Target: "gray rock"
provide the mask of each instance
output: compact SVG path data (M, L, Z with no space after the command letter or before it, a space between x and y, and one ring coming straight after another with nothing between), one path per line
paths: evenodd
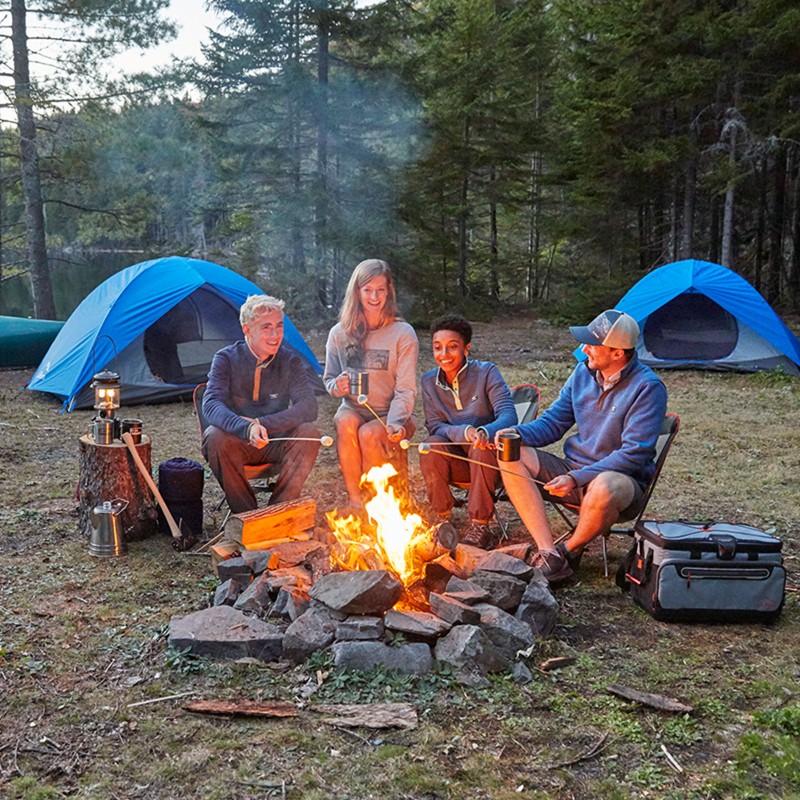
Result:
M330 645L334 639L336 623L324 610L317 608L309 608L306 612L293 621L286 630L283 641L283 653L286 658L296 663L301 663L313 653Z
M384 618L384 625L388 629L425 640L434 640L450 630L451 624L434 614L426 612L390 610Z
M454 598L467 605L475 605L479 603L486 602L490 600L489 592L474 582L453 577L451 578L446 587L446 594Z
M472 573L471 580L489 592L491 603L505 610L515 610L519 604L526 588L526 582L505 574L477 569Z
M478 672L483 675L489 672L503 671L508 665L508 660L504 658L481 628L475 625L457 625L448 634L437 641L434 652L436 659L452 664L458 675Z
M284 568L304 565L313 562L317 559L330 559L330 548L322 543L314 540L294 541L277 544L270 547L270 551L277 560L278 564L271 564L271 568Z
M525 622L516 618L505 611L493 605L482 604L475 607L480 613L480 626L495 646L509 662L514 661L518 650L526 650L535 643L535 636L530 626Z
M384 630L384 621L381 617L371 616L353 616L339 622L336 628L336 632L335 637L337 641L345 641L378 640L383 636Z
M366 671L377 666L383 666L386 670L409 674L425 674L430 670L433 660L429 646L424 643L408 643L393 647L380 642L364 641L344 641L333 644L332 649L337 667Z
M515 615L520 620L528 624L537 636L541 637L548 636L554 629L559 609L559 605L552 593L546 580L543 576L537 575L527 586Z
M517 685L524 685L529 683L533 680L533 676L530 670L524 662L518 661L512 665L512 678Z
M215 591L213 602L214 606L223 605L232 606L244 589L247 584L235 578L230 578L219 585Z
M241 611L257 614L259 616L265 615L272 605L272 597L270 593L269 587L265 579L268 573L264 573L249 584L239 596L233 604L235 608Z
M278 591L274 602L271 609L271 613L287 617L292 621L294 621L308 610L309 606L309 600L307 592L301 588L293 586L283 586Z
M478 561L477 569L484 571L496 572L513 576L527 583L534 574L534 568L521 559L499 551L491 551Z
M310 587L311 583L311 577L309 572L304 567L290 567L271 570L263 575L271 593L276 594L281 587L286 586L296 586L307 591Z
M429 598L431 610L434 614L450 624L458 625L467 624L478 624L480 620L480 613L473 608L448 595L431 592Z
M221 582L232 578L243 578L249 580L253 578L253 573L249 564L240 556L228 559L219 562L217 566L217 573Z
M283 636L276 626L254 617L249 617L229 606L223 605L195 612L186 616L174 617L170 620L168 643L171 648L189 651L197 655L232 660L248 657L266 661L275 661L281 658Z
M362 614L371 615L383 613L393 606L401 597L403 590L402 584L385 570L358 570L360 571L333 573L323 576L315 582L309 593L311 597L323 603L330 608L352 614Z
M241 553L241 557L245 563L247 563L254 575L259 575L269 568L272 555L271 551L263 549L249 550L244 549ZM273 566L277 566L277 559L272 558L274 562Z

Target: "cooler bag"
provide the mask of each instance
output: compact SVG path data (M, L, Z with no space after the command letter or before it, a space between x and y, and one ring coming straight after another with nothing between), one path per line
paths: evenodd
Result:
M767 622L778 618L784 602L785 574L781 552L781 540L753 527L723 522L694 523L681 521L642 520L635 526L633 546L617 572L617 584L656 619L667 621L758 621Z

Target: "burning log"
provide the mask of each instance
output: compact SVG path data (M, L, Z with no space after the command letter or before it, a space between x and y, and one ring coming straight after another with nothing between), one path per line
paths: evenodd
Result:
M225 530L228 537L250 549L267 549L269 545L292 540L307 540L311 538L309 530L314 527L316 512L316 502L310 498L302 498L266 507L231 515L226 525Z

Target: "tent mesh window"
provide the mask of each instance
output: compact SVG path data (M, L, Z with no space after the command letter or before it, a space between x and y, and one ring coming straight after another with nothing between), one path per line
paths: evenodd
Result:
M241 329L238 322L238 310L234 309L229 301L210 289L201 287L185 298L148 328L144 336L144 351L147 362L154 375L167 384L197 383L205 380L214 354L221 348L241 337Z
M731 314L705 295L694 293L685 293L676 297L649 315L645 322L643 336L645 348L655 357L666 360L708 360L725 358L733 351L737 343L739 334L737 321Z

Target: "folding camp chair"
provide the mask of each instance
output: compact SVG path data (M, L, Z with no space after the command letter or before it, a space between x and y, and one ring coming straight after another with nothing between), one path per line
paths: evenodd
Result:
M655 471L644 491L643 498L636 517L632 521L630 525L622 527L615 526L608 532L625 535L632 535L635 528L643 516L661 473L668 453L677 434L680 426L680 419L676 413L667 413L662 421L660 432L656 444ZM569 526L569 530L557 539L557 542L563 541L573 533L577 524L577 520L581 505L564 502L554 496L544 495L545 499L560 515ZM607 535L600 537L604 567L604 575L608 578Z
M255 494L272 492L275 484L273 480L279 472L279 464L244 465L244 476L250 483ZM193 393L193 404L199 427L201 446L204 432L208 426L208 422L203 412L202 405L203 398L207 387L207 383L201 383L196 386ZM220 527L220 532L225 526L231 513L229 508ZM225 501L224 496L214 510L219 510Z
M538 414L541 392L535 384L520 384L510 388L511 394L515 406L517 417L517 424L522 424L532 421ZM508 500L503 483L501 483L495 493L495 518L502 532L503 539L508 536L508 525L497 512L496 503L502 500ZM453 482L453 486L468 491L470 486L470 482ZM460 500L455 504L463 505L466 500Z

